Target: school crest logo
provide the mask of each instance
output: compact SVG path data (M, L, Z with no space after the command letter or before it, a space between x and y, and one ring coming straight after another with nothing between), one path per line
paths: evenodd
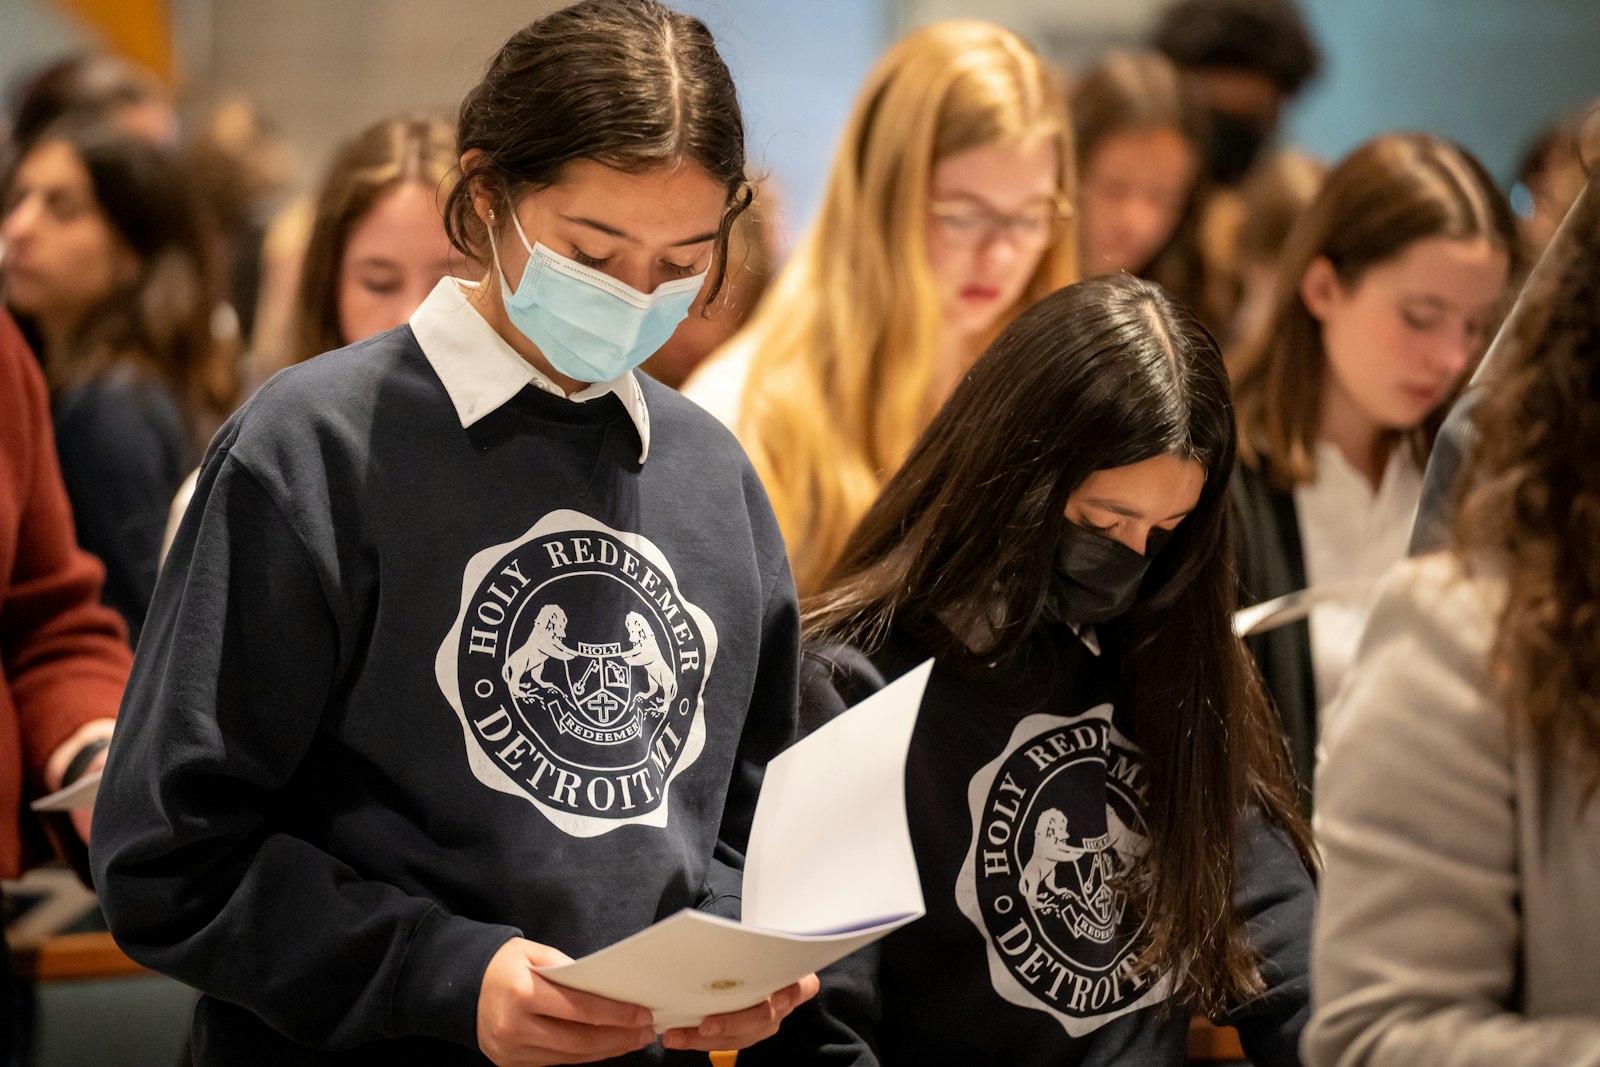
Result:
M682 596L669 560L647 538L619 531L575 511L556 511L515 541L478 552L466 567L460 611L435 660L438 684L462 723L469 766L484 785L528 800L558 828L575 837L592 837L629 823L665 826L672 780L694 763L704 746L703 691L715 658L717 638L710 616Z
M985 939L991 981L998 995L1016 1005L1051 1013L1071 1036L1084 1036L1115 1018L1164 999L1166 985L1134 970L1143 924L1129 913L1122 879L1148 848L1142 802L1144 766L1138 750L1112 725L1110 705L1102 705L1074 718L1033 714L1018 724L1004 752L978 772L968 788L974 838L955 887L958 906Z

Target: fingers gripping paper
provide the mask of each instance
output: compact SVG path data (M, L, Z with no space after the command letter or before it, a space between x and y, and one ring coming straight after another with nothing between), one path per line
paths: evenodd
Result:
M926 662L782 753L768 765L755 816L744 877L743 923L686 910L584 959L540 971L560 984L651 1008L658 1029L695 1025L705 1016L744 1008L924 914L924 905L910 839L904 799L905 757L932 664Z

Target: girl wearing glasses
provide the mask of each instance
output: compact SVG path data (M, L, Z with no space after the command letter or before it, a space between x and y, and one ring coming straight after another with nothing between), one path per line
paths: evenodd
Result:
M802 596L815 590L849 534L938 408L985 345L1019 310L1074 278L1077 236L1071 223L1072 149L1064 92L1055 75L1025 43L1004 29L977 21L953 21L924 28L893 46L869 77L845 132L819 216L749 324L689 382L685 392L737 431L773 502Z
M1298 1067L1296 1044L1309 1009L1307 974L1313 900L1307 834L1294 809L1280 744L1243 646L1231 633L1232 573L1227 490L1234 459L1234 423L1221 354L1191 313L1150 282L1111 274L1048 295L1009 325L968 374L853 534L821 594L807 603L801 718L821 722L927 658L936 659L908 756L906 802L927 915L823 973L823 995L791 1018L772 1046L741 1054L740 1067L772 1063L839 1064L1182 1065L1191 1010L1237 1025L1253 1064Z

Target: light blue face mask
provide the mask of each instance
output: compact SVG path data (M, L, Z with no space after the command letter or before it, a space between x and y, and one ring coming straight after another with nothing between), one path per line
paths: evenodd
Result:
M504 306L510 322L536 346L556 371L569 378L590 383L610 381L635 369L664 344L685 317L703 283L707 272L661 284L652 293L643 293L610 276L555 253L543 244L530 245L514 213L513 224L529 256L515 293L509 288L503 269L497 269ZM491 248L500 266L490 224Z

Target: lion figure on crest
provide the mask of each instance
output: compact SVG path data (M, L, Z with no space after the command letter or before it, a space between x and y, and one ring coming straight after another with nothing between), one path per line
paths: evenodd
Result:
M540 608L532 631L527 641L508 656L503 669L503 677L513 697L517 699L529 699L536 688L550 688L551 684L543 677L543 666L551 659L568 662L577 654L565 645L567 614L558 604L550 603ZM534 687L524 684L523 677L530 674Z
M1051 808L1042 813L1035 825L1033 851L1019 878L1019 889L1030 906L1036 909L1050 904L1052 896L1060 896L1065 891L1056 882L1057 863L1073 860L1080 851L1068 845L1068 818L1060 809Z
M621 656L628 665L644 669L649 687L638 696L642 706L653 696L659 699L652 711L662 712L676 696L678 688L676 676L662 652L646 619L638 611L630 611L625 618L625 627L632 644Z

